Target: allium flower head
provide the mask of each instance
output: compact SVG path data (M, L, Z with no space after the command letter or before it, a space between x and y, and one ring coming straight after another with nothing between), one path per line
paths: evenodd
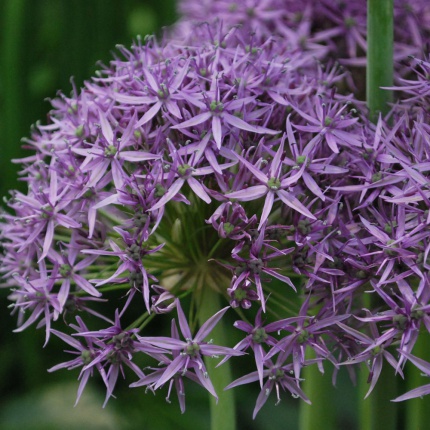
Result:
M176 388L182 413L185 409L185 383L195 382L217 397L206 363L220 355L231 364L249 358L257 370L235 380L228 387L259 381L261 390L254 412L254 417L273 391L279 403L281 389L309 402L302 388L302 368L315 364L321 372L332 369L335 381L338 369L367 363L371 393L386 360L400 376L407 360L426 370L428 366L412 354L420 331L430 332L429 251L430 195L428 184L430 148L427 61L413 61L414 68L398 66L398 95L408 93L405 101L396 103L388 117L370 125L362 102L348 91L356 88L351 73L333 64L335 59L360 67L365 53L365 2L298 2L270 0L231 3L220 0L198 5L184 0L180 6L188 15L159 42L154 37L138 38L130 49L120 46L114 59L80 90L53 99L47 125L37 125L26 142L34 153L20 161L22 179L28 183L28 193L12 191L1 225L4 286L12 289L10 297L20 332L33 324L46 329L46 343L52 333L74 348L74 358L49 370L80 368L78 399L90 377L99 373L106 387L106 401L112 396L119 376L137 375L132 385L154 391ZM406 18L409 27L423 20L422 33L399 30L399 60L419 51L417 44L430 38L426 5L418 0L410 3L421 15L397 8L397 20ZM243 337L234 347L206 337L224 322L229 303L241 318L234 325ZM226 304L207 316L207 293L219 296ZM179 318L170 322L170 335L162 332L163 322L172 311ZM217 18L211 22L195 22L202 11ZM136 355L151 363L143 369L137 365ZM306 349L316 358L306 358ZM69 322L76 312L76 324Z

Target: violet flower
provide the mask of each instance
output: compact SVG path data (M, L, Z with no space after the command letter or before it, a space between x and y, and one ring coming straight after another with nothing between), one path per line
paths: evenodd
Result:
M321 372L332 369L334 382L340 365L349 368L352 380L357 363L366 362L370 369L370 394L386 361L400 376L407 361L424 370L429 366L411 353L421 331L430 332L430 236L429 146L427 57L396 65L396 101L388 119L381 117L376 125L370 124L363 103L352 93L360 90L356 72L334 65L336 60L359 67L364 66L365 2L299 2L275 0L232 2L222 0L204 1L197 6L189 0L182 0L179 5L186 15L158 41L155 37L138 38L130 49L118 45L118 55L81 89L54 98L47 125L36 124L25 144L34 153L20 160L22 180L28 184L27 192L12 191L0 224L3 288L10 288L11 312L17 315L19 332L33 325L46 330L46 344L51 332L74 348L74 359L51 368L80 368L78 400L90 376L99 374L106 387L106 401L112 396L119 377L129 368L138 378L133 387L143 386L155 393L163 386L177 391L181 412L185 411L185 379L200 385L217 397L204 360L217 355L224 356L219 371L238 360L250 360L256 370L232 382L228 387L259 381L261 389L254 412L254 418L273 390L279 402L281 389L309 401L301 387L302 369L316 364ZM424 0L413 0L410 11L396 5L396 60L420 54L424 43L430 40L429 16ZM216 325L226 325L224 306L192 333L206 294L217 294L239 314L235 326L245 333L234 348L205 341ZM161 333L163 319L176 308L180 330L173 320L169 337ZM136 365L139 355L159 362L143 369ZM395 400L429 393L427 386ZM67 326L68 316L79 312L76 325ZM182 309L187 301L191 301L189 323ZM305 349L314 351L316 359L306 360ZM130 319L130 327L123 329L120 322ZM203 16L211 22L194 22Z
M181 333L185 340L180 340L175 329L173 332L174 337L170 338L166 337L138 337L139 341L165 350L169 350L174 354L174 358L166 367L153 385L154 390L156 390L174 377L178 373L186 374L189 369L192 369L203 387L205 387L213 396L217 398L215 391L207 373L205 365L203 361L203 356L215 357L221 355L242 355L243 353L234 349L221 346L212 345L212 342L203 342L229 308L229 306L219 311L203 324L196 334L193 336L178 300L176 306Z

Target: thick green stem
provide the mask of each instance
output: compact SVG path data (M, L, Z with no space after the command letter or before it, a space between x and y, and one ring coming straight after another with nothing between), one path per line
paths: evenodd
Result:
M389 109L389 103L392 102L392 91L384 90L380 87L389 87L393 85L393 0L368 0L367 31L367 74L366 79L367 83L366 95L370 118L373 122L377 121L379 114L385 115Z
M215 397L210 396L211 430L236 430L236 418L234 397L233 390L224 391L224 389L232 380L231 376L230 361L228 361L218 368L215 368L218 361L208 356L205 361L207 370L219 399L217 404ZM198 314L199 323L202 324L209 318L221 309L221 295L206 285L203 285L203 289L199 305ZM228 337L225 328L225 324L222 319L210 334L213 339L215 344L222 345L228 345Z
M389 104L392 100L392 91L384 90L380 87L389 87L393 85L393 0L368 0L367 31L367 59L366 94L370 120L376 122L380 114L385 115L389 110ZM360 430L375 430L383 425L385 430L396 430L397 418L397 405L389 401L397 396L397 382L393 370L385 363L377 384L369 398L360 402ZM362 371L360 377L360 392L362 399L368 390L367 373Z
M399 417L399 409L398 404L390 401L398 396L398 392L397 381L394 369L386 362L384 362L382 370L374 389L368 398L364 399L369 389L369 381L368 383L369 372L368 368L363 364L359 370L359 397L358 401L359 417L359 430L376 430L381 428L382 422L384 430L396 430ZM377 303L375 297L368 294L363 294L363 306L368 309L374 308Z
M363 400L369 388L368 380L368 370L363 367L360 369L359 390L360 397L359 402L359 430L375 430L383 428L385 430L396 430L398 421L398 404L391 402L397 395L397 379L393 368L386 363L384 363L383 369L376 385L373 391L367 399Z
M408 430L421 430L427 428L430 422L430 396L424 396L423 398L419 398L408 400L405 405L406 407L406 421ZM422 372L409 362L406 367L406 379L407 391L418 387L428 383L427 378L423 377ZM430 361L430 354L428 333L422 331L416 342L413 350L413 354L427 361Z
M335 388L332 383L330 371L321 374L316 364L303 368L302 376L305 378L302 388L312 402L312 406L302 402L300 403L299 426L300 430L332 430L336 429L336 410L337 406L334 400Z

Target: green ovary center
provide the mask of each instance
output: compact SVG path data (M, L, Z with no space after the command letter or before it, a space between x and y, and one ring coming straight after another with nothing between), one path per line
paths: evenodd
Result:
M189 356L193 358L197 356L198 355L200 350L200 346L195 342L188 342L188 344L184 350L184 353Z
M281 183L279 179L273 177L268 180L267 185L268 188L275 191L280 189L281 185Z

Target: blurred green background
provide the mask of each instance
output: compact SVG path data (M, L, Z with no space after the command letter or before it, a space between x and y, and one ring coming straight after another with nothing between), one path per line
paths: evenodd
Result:
M97 61L110 62L116 43L129 47L137 34L159 33L162 27L173 23L177 19L174 0L0 0L0 134L1 138L0 171L0 194L4 197L9 189L25 189L25 184L17 182L18 166L9 162L24 155L20 141L22 137L29 136L31 124L39 120L44 124L50 105L46 99L53 98L59 89L67 94L71 91L70 76L74 77L75 84L79 87L95 73ZM128 382L120 381L115 392L117 399L111 399L105 409L101 408L104 398L104 387L96 377L90 381L78 406L73 409L78 385L78 370L69 372L64 369L49 375L45 370L72 357L62 352L66 345L55 338L43 349L44 331L30 327L26 332L14 334L16 318L9 315L6 289L0 289L0 337L0 430L34 430L151 429L206 429L209 425L207 394L199 387L187 386L187 413L181 416L174 393L171 405L165 402L166 389L155 396L140 389L128 389ZM283 393L283 402L275 408L276 397L274 393L256 419L252 421L252 411L259 392L258 384L252 387L237 387L239 429L296 429L298 425L298 401ZM339 388L328 393L339 407L338 421L339 429L355 429L354 400L356 395L345 375L341 375ZM253 370L240 366L235 377Z

